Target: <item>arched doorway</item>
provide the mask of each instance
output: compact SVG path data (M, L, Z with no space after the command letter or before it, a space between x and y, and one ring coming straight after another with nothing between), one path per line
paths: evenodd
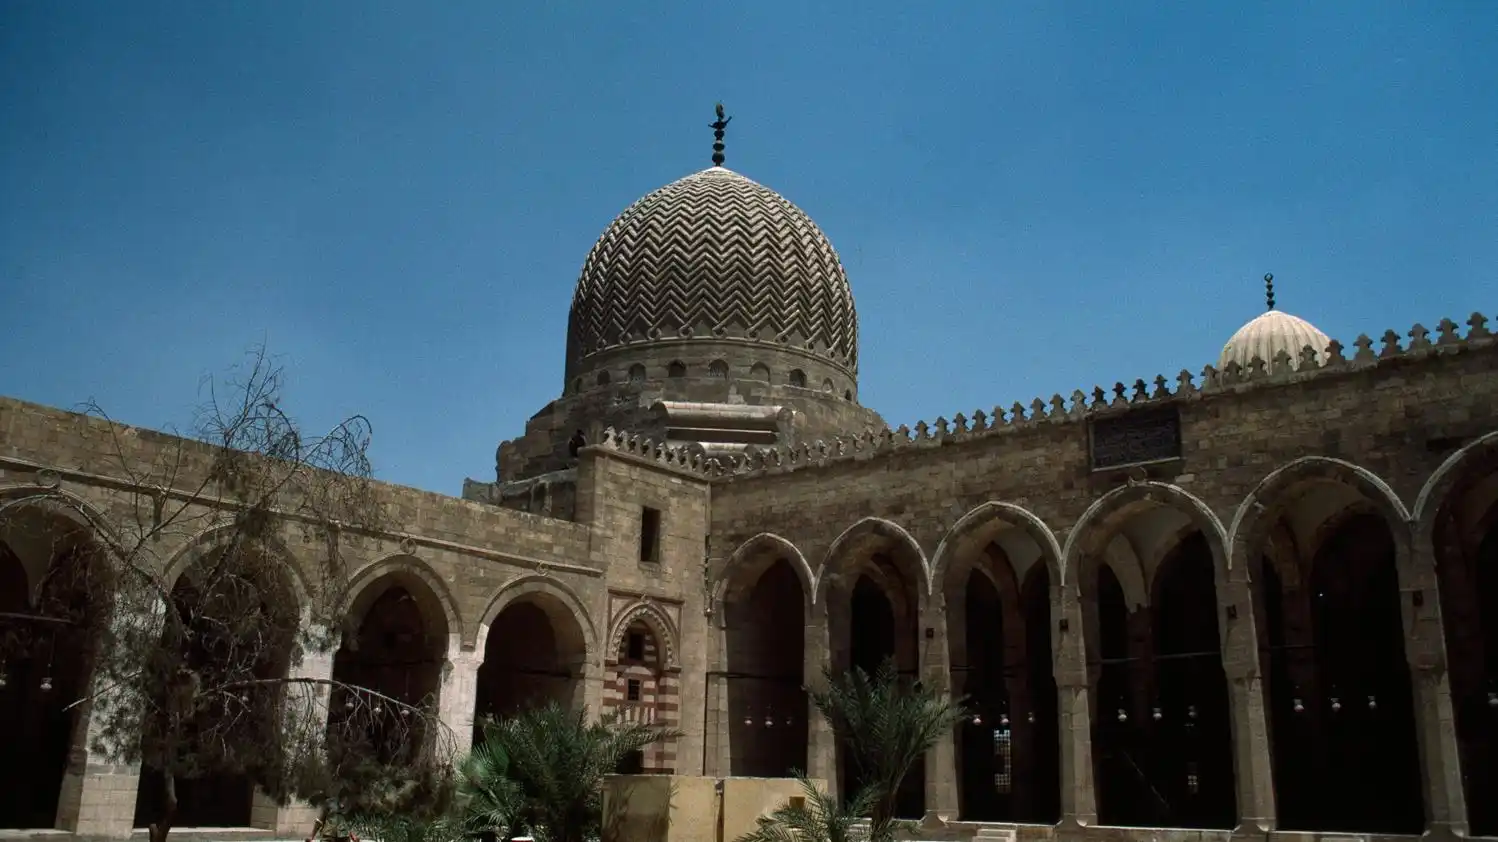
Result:
M1215 578L1221 554L1221 530L1203 504L1173 486L1144 485L1115 492L1097 522L1080 527L1082 584L1090 676L1096 683L1093 729L1099 823L1107 825L1155 827L1234 827L1237 823L1236 789L1232 716L1222 664Z
M788 777L797 770L807 772L808 750L808 704L803 682L805 655L805 595L801 581L788 559L776 558L753 580L751 570L746 570L741 581L732 581L724 601L728 706L729 772L735 776L760 777Z
M169 773L178 799L174 827L251 827L255 798L255 773L265 771L272 755L263 747L278 743L277 725L285 687L241 687L229 693L215 689L236 683L285 678L296 646L299 622L298 600L281 557L249 541L235 540L228 546L210 548L186 567L175 582L163 620L162 642L148 666L156 690L149 700L141 737L143 757L134 824L139 828L163 819Z
M1420 765L1409 670L1405 655L1394 535L1386 517L1349 484L1318 478L1270 496L1251 554L1262 666L1269 680L1271 747L1280 828L1297 831L1416 834L1425 826Z
M1498 836L1498 756L1498 444L1469 455L1468 463L1435 515L1434 543L1458 743L1470 832L1473 836Z
M1059 819L1059 743L1056 727L1056 695L1050 639L1049 567L1060 563L1053 545L1021 509L990 501L963 517L944 541L936 561L944 602L953 693L964 695L972 715L957 725L954 743L958 781L958 815L962 820L1001 822L1045 822Z
M586 658L586 642L580 620L560 598L546 591L533 591L518 596L501 610L491 624L485 641L483 662L478 671L476 694L475 741L481 738L481 722L487 717L501 718L552 702L579 708L583 703L581 679Z
M79 708L71 706L86 694L100 625L106 617L110 591L104 554L85 526L48 506L11 503L0 524L0 721L7 723L0 758L0 829L53 828L56 824L63 779L68 770L73 747L83 740Z
M432 736L423 732L423 716L414 716L408 708L386 705L384 697L435 715L448 643L447 619L438 598L416 574L401 571L386 574L362 590L356 597L346 619L347 629L333 662L333 679L341 685L330 697L330 750L347 749L370 757L382 764L414 763L420 760ZM345 687L361 688L373 693L354 692Z
M831 649L831 668L838 673L858 668L871 675L890 658L904 681L920 681L922 664L919 635L926 569L921 551L908 534L892 523L870 518L856 524L835 541L817 581L828 615ZM902 818L921 818L925 808L925 763L918 761L907 775L896 797L896 814ZM857 765L841 739L837 747L838 776L843 798L852 798L862 786Z
M1156 701L1149 715L1151 779L1170 809L1170 827L1231 828L1236 824L1230 708L1221 655L1212 554L1204 535L1194 531L1166 556L1156 571L1153 588L1153 607Z

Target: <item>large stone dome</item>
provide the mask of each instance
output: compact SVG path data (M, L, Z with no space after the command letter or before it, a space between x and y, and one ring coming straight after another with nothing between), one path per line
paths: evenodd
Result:
M731 170L715 166L671 183L636 201L611 223L589 253L577 283L569 319L567 379L588 369L589 356L625 347L701 341L772 347L809 355L856 380L858 331L853 297L840 259L825 235L803 211L777 193Z

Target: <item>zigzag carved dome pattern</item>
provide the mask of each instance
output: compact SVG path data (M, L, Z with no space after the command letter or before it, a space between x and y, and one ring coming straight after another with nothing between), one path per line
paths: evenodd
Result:
M752 339L808 350L855 374L857 370L857 318L850 287L840 259L825 235L803 211L775 192L730 170L716 166L678 180L638 200L612 222L590 252L581 271L570 312L567 365L569 377L587 355L626 343L687 337Z

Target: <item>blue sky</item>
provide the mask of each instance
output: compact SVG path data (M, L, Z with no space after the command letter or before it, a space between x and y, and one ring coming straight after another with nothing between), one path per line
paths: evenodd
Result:
M357 412L372 418L376 468L382 479L457 494L464 476L492 480L494 448L560 392L568 304L581 260L609 220L639 195L709 164L712 103L721 98L732 114L727 165L787 195L822 225L847 264L862 319L861 397L895 425L1213 363L1228 335L1263 309L1261 274L1275 272L1280 306L1344 340L1498 307L1498 2L1135 3L1034 2L692 3L78 2L7 0L0 20L0 393L68 408L92 397L125 422L188 425L202 374L222 371L263 339L288 367L288 403L311 428Z

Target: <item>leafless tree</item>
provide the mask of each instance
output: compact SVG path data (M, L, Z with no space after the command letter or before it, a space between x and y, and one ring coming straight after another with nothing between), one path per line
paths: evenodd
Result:
M164 842L178 815L178 782L218 772L241 776L283 804L294 798L326 803L363 799L365 808L393 808L413 799L433 804L444 782L454 743L431 700L406 700L298 670L307 657L327 656L338 644L348 603L346 551L382 532L387 514L368 459L371 427L362 415L346 419L320 435L305 433L281 405L283 371L261 348L252 351L245 366L226 380L206 379L193 435L152 433L116 424L94 403L79 426L97 446L94 485L110 484L109 506L100 513L55 482L0 503L0 539L51 542L48 574L31 591L25 611L9 613L0 638L0 662L52 660L71 645L82 678L56 681L87 722L87 746L116 762L139 763L160 776L159 803L150 806L150 842Z

